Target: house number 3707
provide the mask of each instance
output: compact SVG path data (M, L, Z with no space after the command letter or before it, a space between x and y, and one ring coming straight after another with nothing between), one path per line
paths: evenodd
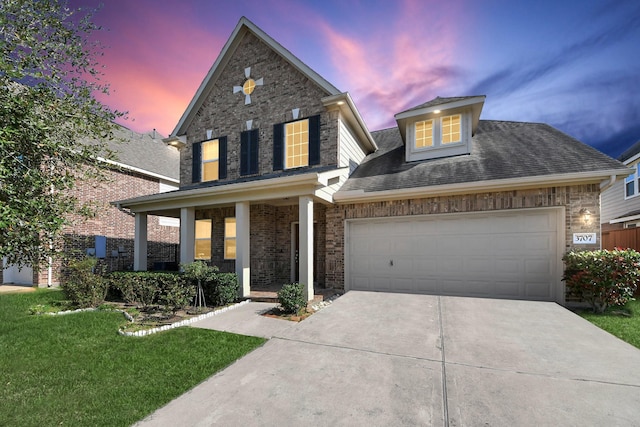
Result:
M596 238L596 233L574 233L573 236L573 243L576 244L595 244L597 239Z

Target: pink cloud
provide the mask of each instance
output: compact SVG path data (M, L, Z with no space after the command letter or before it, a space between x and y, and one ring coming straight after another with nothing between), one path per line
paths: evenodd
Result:
M109 29L107 48L101 61L105 66L105 80L110 84L110 96L98 98L117 110L129 111L129 120L119 121L124 125L138 132L145 132L155 128L164 135L168 135L173 129L226 40L201 28L192 25L189 18L166 10L156 11L136 2L127 2L125 14L122 10L116 10L112 13L120 13L122 17L112 21L117 27Z
M369 127L373 129L394 124L393 115L405 109L426 101L450 89L449 84L455 75L454 58L460 53L453 29L460 25L462 20L455 9L439 10L436 5L417 1L406 1L398 4L398 15L388 17L387 30L382 30L373 37L368 34L351 36L324 21L317 26L327 42L326 50L344 86L353 96Z

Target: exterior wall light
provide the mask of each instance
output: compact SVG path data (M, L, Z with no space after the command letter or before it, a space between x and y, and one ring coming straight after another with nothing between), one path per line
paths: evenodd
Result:
M589 224L591 221L591 217L592 213L589 210L585 208L584 208L579 211L583 221L585 224Z

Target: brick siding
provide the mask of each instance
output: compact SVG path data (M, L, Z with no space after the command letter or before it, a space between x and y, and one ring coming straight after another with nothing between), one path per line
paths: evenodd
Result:
M576 247L572 241L572 234L578 232L592 232L597 234L597 243L592 245L578 245L580 249L596 249L600 248L599 213L599 185L586 185L552 187L548 188L438 197L380 202L336 205L328 208L326 215L326 286L338 289L344 289L344 224L345 220L359 218L374 218L419 215L488 211L561 206L565 206L566 250ZM590 224L585 224L580 211L587 208L592 214Z
M135 228L134 217L111 205L110 202L159 192L159 181L131 171L113 169L107 172L107 181L101 182L77 180L72 193L80 203L89 203L95 208L97 213L94 217L87 219L72 214L69 219L74 223L64 230L64 238L59 242L60 250L68 254L85 254L87 249L95 247L95 236L107 236L107 246L105 263L110 270L132 269L133 263L133 252ZM157 261L179 262L178 255L179 227L159 226L159 218L155 216L148 216L148 268L152 268ZM46 287L48 271L46 266L40 266L39 271L34 271L34 284ZM56 285L60 283L61 261L54 262L52 283Z
M301 119L320 114L321 118L320 132L321 144L320 166L337 165L338 114L326 112L321 100L327 93L301 73L252 34L247 34L242 40L189 126L187 132L187 144L181 151L181 169L180 176L181 186L192 184L192 143L206 140L206 130L212 130L212 138L227 136L227 182L240 178L240 133L246 130L246 121L253 120L252 129L259 129L259 175L273 174L273 125L293 120L292 109L299 108ZM251 66L251 77L255 79L264 78L264 85L257 87L251 95L251 104L245 105L245 95L241 92L233 94L233 86L242 86L245 80L244 69Z

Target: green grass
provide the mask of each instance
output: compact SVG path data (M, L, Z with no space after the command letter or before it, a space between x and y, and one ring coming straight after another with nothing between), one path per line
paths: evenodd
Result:
M595 314L587 312L578 313L583 317L592 323L636 347L640 349L640 300L628 302L624 307L611 307L603 314Z
M113 312L89 312L58 316L35 316L28 313L30 307L36 304L50 304L63 299L60 291L39 291L33 293L0 295L0 426L128 426L144 417L264 343L264 339L208 330L184 327L144 337L124 337L117 334L118 327L125 322L122 314Z

